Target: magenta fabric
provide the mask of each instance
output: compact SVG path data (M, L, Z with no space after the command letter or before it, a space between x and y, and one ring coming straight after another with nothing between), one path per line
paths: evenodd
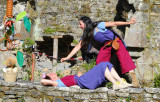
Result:
M132 70L136 68L136 67L133 61L132 60L131 56L130 56L128 51L126 49L122 41L120 39L117 41L120 45L120 47L118 51L116 51L116 54L119 60L122 74L123 74ZM103 47L101 48L96 60L96 64L100 64L98 63L103 62L107 61L110 62L111 58L111 53L113 49L111 48L113 47ZM104 43L106 44L109 42Z
M62 78L59 79L68 87L75 85L76 85L74 77L76 75L70 75L66 76Z

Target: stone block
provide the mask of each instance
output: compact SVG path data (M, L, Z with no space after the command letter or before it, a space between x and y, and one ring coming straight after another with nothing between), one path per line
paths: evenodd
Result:
M70 92L74 94L75 93L80 93L80 89L82 88L78 87L80 88L76 88L70 87Z
M147 11L149 9L149 5L143 2L140 2L138 6L138 10L141 11Z
M107 93L91 93L90 96L91 99L108 99Z
M145 97L144 102L157 102L155 101L151 98L146 98Z
M42 98L35 98L27 96L24 96L24 102L43 102Z
M2 100L2 102L17 102L17 99L4 99L6 100Z
M9 91L10 89L10 87L3 86L5 87L0 87L0 91Z
M5 95L16 95L18 93L15 91L4 91Z
M135 101L133 102L143 102L143 94L130 94L131 99Z
M137 88L129 88L129 93L134 93L139 94L143 92L143 89Z
M126 28L126 32L124 42L125 40L126 45L130 47L142 47L142 48L147 46L147 37L145 32L147 32L142 28ZM133 40L130 40L131 39Z
M129 97L129 93L128 92L124 93L120 92L116 92L116 95L120 97Z
M74 94L74 96L72 96L76 99L87 100L90 98L89 94Z
M100 87L96 89L95 88L95 92L107 92L109 89L106 87Z
M96 91L94 90L82 89L80 89L80 92L83 93L91 93Z
M153 97L153 99L156 99L160 101L160 94L154 94Z
M31 35L33 32L33 26L32 24L30 33L28 32L27 31L24 25L24 22L22 21L18 21L15 23L16 33L19 33L21 35L21 39L22 41L30 37L31 39L32 36Z
M108 96L111 97L116 97L116 91L112 90L108 90Z
M151 98L152 96L152 94L144 93L144 97L147 98Z
M144 88L144 90L148 93L156 93L160 92L160 89L158 88Z

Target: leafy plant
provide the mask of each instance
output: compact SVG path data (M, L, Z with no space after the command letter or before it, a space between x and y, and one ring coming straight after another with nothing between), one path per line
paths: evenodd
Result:
M157 69L157 73L154 73L153 84L154 87L159 88L160 86L160 68L158 63L157 62L153 62L153 63L149 65L153 68L156 68Z
M73 39L73 44L78 44L78 41L74 40Z
M55 31L54 30L50 28L46 28L46 30L45 28L43 32L46 34L51 34Z
M130 102L131 98L132 97L127 97L126 101L129 102Z
M159 88L160 86L160 75L157 75L156 73L154 80L154 87Z
M156 64L155 67L156 67L158 71L159 72L154 74L154 80L153 78L154 83L154 87L159 88L160 88L160 69L158 64Z
M35 44L35 41L30 38L27 38L24 42L22 46L23 47L23 51L28 53L32 53L33 49L33 45Z
M150 39L151 38L151 34L152 34L154 29L155 29L153 25L149 24L147 28L146 27L147 34L147 38Z
M83 68L85 68L86 71L88 71L93 68L96 64L96 61L94 57L90 62L91 63L85 63L80 66Z
M111 82L107 82L106 87L111 88L113 84Z
M57 73L56 71L57 75L58 76L61 78L63 77L63 74L61 74L61 70L60 69Z

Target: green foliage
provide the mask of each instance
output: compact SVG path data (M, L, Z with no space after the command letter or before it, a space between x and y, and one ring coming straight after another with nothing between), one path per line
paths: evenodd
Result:
M154 87L159 88L160 88L160 74L158 75L159 74L155 74L154 83Z
M43 32L46 34L51 34L55 31L54 30L50 28L46 28L46 30L45 28Z
M113 85L111 82L107 82L106 87L111 88Z
M53 28L48 28L44 29L43 33L44 31L44 33L49 35L55 32L59 32L68 33L72 32L71 26L63 26L56 24L52 25L55 27Z
M146 27L147 34L147 38L150 39L151 37L152 31L155 29L153 25L149 24L147 28Z
M72 43L74 44L78 44L79 42L75 40L74 39Z
M60 76L61 71L60 69L57 73L56 71L58 77L59 76Z
M160 69L158 64L155 64L155 66L158 71L159 72L154 74L154 80L153 78L154 82L154 87L159 88L160 88Z
M62 78L63 76L63 74L61 74L61 70L57 71L59 72L56 72L58 77Z
M35 41L30 38L27 38L24 42L22 46L23 47L23 51L28 53L32 53L32 49L33 50L31 46L35 44Z
M129 97L125 100L128 102L132 101L131 100L131 97Z
M154 73L154 80L153 78L154 87L159 88L160 88L160 68L158 63L157 62L153 62L153 63L149 65L153 68L156 68L157 69L157 73Z
M91 63L85 63L80 66L83 68L85 68L86 71L88 71L93 68L96 64L96 61L94 57L90 62Z

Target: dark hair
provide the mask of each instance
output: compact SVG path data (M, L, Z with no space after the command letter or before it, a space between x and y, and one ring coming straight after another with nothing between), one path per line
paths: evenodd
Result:
M93 30L97 25L97 23L96 22L92 22L92 21L89 17L85 16L82 16L82 18L81 16L79 20L83 20L82 21L85 25L86 26L83 32L82 40L82 44L81 44L84 49L86 49L91 41L92 41L93 37Z

